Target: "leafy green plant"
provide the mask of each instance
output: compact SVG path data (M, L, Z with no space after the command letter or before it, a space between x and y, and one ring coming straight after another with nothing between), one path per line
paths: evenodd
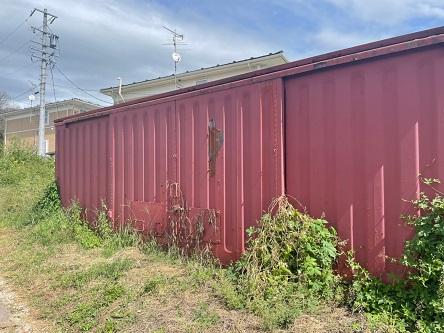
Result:
M337 248L340 244L335 230L322 219L316 219L295 209L288 201L286 197L280 197L272 205L269 213L264 215L258 223L258 227L247 229L249 248L236 265L238 275L239 289L244 293L247 300L247 307L268 318L270 326L287 326L300 311L301 307L316 303L319 298L333 298L335 288L339 282L339 278L334 272L332 268L339 255ZM295 301L296 290L299 298Z
M195 311L193 320L198 323L204 328L205 328L209 327L213 325L219 320L219 316L216 314L210 311L209 306L204 302L200 302L199 304L199 308Z
M444 331L444 199L441 192L435 191L433 198L423 192L420 193L420 198L412 201L413 206L420 211L420 215L402 216L408 225L414 227L416 232L413 238L405 243L405 250L399 261L405 267L407 272L404 279L392 275L392 283L386 284L378 278L373 277L351 259L349 263L356 273L350 287L354 309L361 309L370 314L372 318L381 321L381 317L391 327L401 332L439 332ZM431 186L435 183L439 183L438 179L422 179L424 183Z
M0 186L19 184L21 181L29 179L32 173L26 172L26 168L33 167L34 174L38 174L46 166L50 166L54 161L50 158L43 158L37 155L36 151L33 147L17 138L13 138L7 147L6 151L0 159L0 170L3 170L0 174ZM46 185L46 182L42 183Z
M89 227L88 222L82 219L82 210L78 202L74 201L65 211L67 218L67 231L71 238L73 239L85 249L90 249L98 247L102 245L102 240L98 234L97 234Z
M30 214L30 223L32 224L45 218L57 211L61 209L61 203L59 194L59 190L57 184L55 180L54 180L48 184L43 194L36 203L33 207Z

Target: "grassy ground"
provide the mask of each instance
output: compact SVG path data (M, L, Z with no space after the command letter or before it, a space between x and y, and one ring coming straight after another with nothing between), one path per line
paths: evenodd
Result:
M93 233L79 218L79 210L75 207L66 213L57 207L42 211L37 203L44 198L45 207L54 203L51 192L45 192L54 180L53 161L41 159L27 151L18 147L7 156L0 159L0 276L30 310L29 320L31 325L41 332L273 332L368 332L373 331L361 314L352 314L332 303L319 302L310 307L298 308L298 316L283 328L276 325L276 316L280 316L279 307L253 311L237 289L231 270L222 269L198 256L187 259L178 256L174 250L167 254L152 242L140 245L137 236L129 232L123 235L111 234L102 223L100 233Z

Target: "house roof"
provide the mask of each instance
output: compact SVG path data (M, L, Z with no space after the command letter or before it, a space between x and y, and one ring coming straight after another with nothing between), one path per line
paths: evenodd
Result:
M218 64L214 66L183 72L175 75L178 79L192 77L198 75L204 75L208 73L214 72L216 70L222 70L231 67L246 65L259 62L265 60L272 58L281 58L284 63L288 63L289 61L285 56L282 50L277 52L264 55L257 57L253 57L246 59L237 61L233 61L229 63L223 64ZM122 85L122 88L126 88L131 87L138 88L147 84L154 83L158 83L163 81L170 80L175 77L173 73L172 75L160 77L132 83ZM113 87L105 88L99 91L104 94L109 93L118 88L118 85Z

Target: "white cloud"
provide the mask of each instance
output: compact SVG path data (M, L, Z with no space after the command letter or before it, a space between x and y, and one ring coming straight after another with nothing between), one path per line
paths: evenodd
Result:
M444 6L441 1L424 1L416 4L416 6L418 10L418 12L424 16L431 17L435 17L440 19L444 19Z
M173 74L174 64L171 58L172 45L164 45L171 35L163 25L185 35L185 44L178 47L182 59L178 67L179 72L207 67L262 55L281 50L292 60L310 56L434 26L439 19L444 17L444 5L442 0L323 0L317 1L295 0L225 0L221 2L206 1L150 0L66 0L60 1L34 0L5 1L0 12L0 41L29 15L34 6L41 9L46 7L50 13L59 16L49 28L60 37L61 55L56 64L71 80L84 89L97 89L118 85L117 77L122 77L125 84ZM30 85L28 81L38 82L40 75L38 62L29 67L31 53L26 45L7 60L0 62L0 91L7 91L12 97L27 90ZM25 23L10 39L0 45L0 57L5 57L34 36ZM72 88L57 87L57 98L89 98L70 84L56 70L54 74L55 84ZM42 13L36 13L28 20L31 25L40 26L42 22ZM415 21L415 25L408 26L409 20ZM48 83L52 84L52 78L48 75Z
M374 0L370 1L356 0L325 0L338 7L349 16L355 16L366 21L375 22L384 25L395 25L418 16L440 18L444 18L444 5L443 1L429 0Z
M318 47L322 48L325 52L342 49L362 44L380 39L380 37L373 36L368 36L363 34L358 31L352 32L348 32L344 33L333 28L324 28L312 36L313 42L319 45Z

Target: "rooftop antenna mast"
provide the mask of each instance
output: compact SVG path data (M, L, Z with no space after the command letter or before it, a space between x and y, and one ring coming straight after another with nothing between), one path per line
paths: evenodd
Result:
M174 85L174 89L178 89L177 82L177 75L176 77L177 71L177 63L181 60L181 56L180 55L177 51L177 45L181 42L182 42L184 38L184 34L179 34L172 30L164 26L163 26L165 29L169 31L172 35L172 43L174 46L174 52L172 53L172 57L174 61L174 81L175 79Z

